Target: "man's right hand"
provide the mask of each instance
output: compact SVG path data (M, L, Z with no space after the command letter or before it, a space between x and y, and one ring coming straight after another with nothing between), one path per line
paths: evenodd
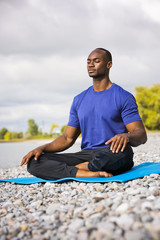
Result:
M26 165L31 158L32 157L34 157L34 160L37 160L40 155L44 152L59 152L63 151L67 149L71 146L72 146L75 141L79 135L80 133L80 128L73 127L69 126L67 126L64 133L60 136L51 142L49 143L38 147L29 152L26 156L24 156L20 165L20 166L25 165Z
M39 156L43 153L43 147L41 146L37 148L36 148L28 153L28 154L24 156L20 165L21 166L25 164L26 165L31 158L32 157L34 156L34 160L37 160Z

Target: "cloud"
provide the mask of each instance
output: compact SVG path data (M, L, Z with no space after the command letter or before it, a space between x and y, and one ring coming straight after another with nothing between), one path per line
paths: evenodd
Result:
M14 97L15 96L19 103L23 102L22 103L30 101L42 102L46 102L50 101L55 103L59 102L64 101L65 96L71 95L80 89L82 84L86 86L85 79L87 78L86 63L86 59L84 60L80 57L68 58L54 55L50 55L45 57L25 56L14 55L12 56L4 56L0 58L1 83L3 83L3 88L0 97L1 100L3 100L4 96L9 100L9 99L13 101ZM61 98L57 98L59 93L63 95ZM6 95L3 94L4 88ZM6 101L3 102L6 104Z
M29 118L33 118L39 122L44 120L50 124L53 122L57 122L61 125L66 124L68 120L68 116L70 108L74 95L77 94L84 89L84 85L86 88L92 83L87 78L86 63L84 68L82 70L83 59L77 57L68 59L64 57L52 55L45 57L10 55L1 57L0 62L0 67L1 77L0 84L4 86L0 90L0 105L1 127L7 125L9 129L12 128L13 122L14 122L16 128L24 129ZM19 123L23 121L23 125ZM47 129L51 126L49 125ZM81 72L81 75L78 73Z
M122 0L108 1L110 0L90 0L86 1L62 0L58 1L54 0L37 0L33 1L29 0L0 0L0 37L1 41L0 48L0 82L1 86L0 91L0 128L5 126L12 130L26 130L26 123L29 118L35 118L37 122L46 121L46 125L54 121L61 124L66 124L71 103L74 96L92 84L92 79L89 78L86 70L86 60L89 53L96 47L103 47L108 49L112 52L113 58L113 66L111 70L111 80L128 90L134 93L134 87L138 85L151 85L159 82L160 74L159 75L160 37L160 20L159 16L160 4L158 0L148 1L136 0L132 1Z
M146 44L149 45L154 38L155 42L153 47L156 47L159 39L154 36L157 32L159 26L149 14L149 6L154 6L147 1L146 5L141 1L137 0L133 1L101 1L76 1L72 0L66 1L41 1L24 1L20 0L15 2L7 1L1 1L1 19L0 23L1 31L1 42L0 51L5 54L15 54L19 53L36 54L60 54L69 56L82 55L88 53L88 50L94 48L96 44L100 46L102 45L116 50L121 53L129 51L128 53L136 47L137 51ZM143 40L147 37L147 41Z
M160 8L160 4L159 0L153 0L152 2L148 0L144 3L143 1L142 4L142 8L146 14L147 15L149 16L151 20L156 22L159 23L160 23L160 16L159 12Z
M86 25L87 19L92 18L91 11L96 12L96 6L93 0L89 8L87 1L77 1L76 4L73 0L65 1L41 1L16 1L16 3L8 1L1 3L1 11L2 11L0 28L1 26L1 35L2 39L1 52L5 54L16 53L46 54L57 53L72 55L80 53L83 47L77 48L77 43L81 44L82 39L85 40L89 40L89 27L91 23ZM69 51L72 49L76 49L76 51Z

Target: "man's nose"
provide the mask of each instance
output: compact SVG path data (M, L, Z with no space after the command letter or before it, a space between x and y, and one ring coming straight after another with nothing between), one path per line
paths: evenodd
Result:
M89 67L94 66L94 62L92 61L91 60L88 64Z

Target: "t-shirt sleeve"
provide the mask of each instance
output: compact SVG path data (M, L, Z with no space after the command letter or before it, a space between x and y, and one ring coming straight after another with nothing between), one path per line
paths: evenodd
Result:
M79 120L76 108L76 102L75 97L71 106L69 118L68 126L76 127L80 127Z
M132 122L137 121L141 121L141 118L139 114L138 109L135 98L134 97L131 93L124 101L123 104L121 114L123 121L125 125Z

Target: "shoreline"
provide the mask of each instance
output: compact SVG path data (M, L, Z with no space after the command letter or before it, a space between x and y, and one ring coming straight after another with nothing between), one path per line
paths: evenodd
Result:
M28 139L26 138L20 139L6 140L0 139L0 143L7 143L22 142L26 142L30 141L43 140L41 141L46 140L50 141L56 139L56 137L45 137L47 138L43 137L45 138L32 138ZM147 131L147 135L158 135L156 134L160 135L160 131ZM81 141L81 137L77 137L79 138L75 141L79 141L77 142Z
M11 143L22 142L35 141L39 140L37 141L41 140L43 141L44 140L49 140L47 141L54 140L54 138L36 138L34 139L20 139L6 140L0 140L0 143Z
M9 143L22 142L35 141L39 140L37 141L41 141L42 139L42 141L46 140L47 141L51 141L55 139L56 139L56 137L53 137L49 138L38 138L24 139L20 139L6 140L2 140L1 138L0 143ZM78 142L76 141L81 142L81 137L77 137L79 138L75 141Z

